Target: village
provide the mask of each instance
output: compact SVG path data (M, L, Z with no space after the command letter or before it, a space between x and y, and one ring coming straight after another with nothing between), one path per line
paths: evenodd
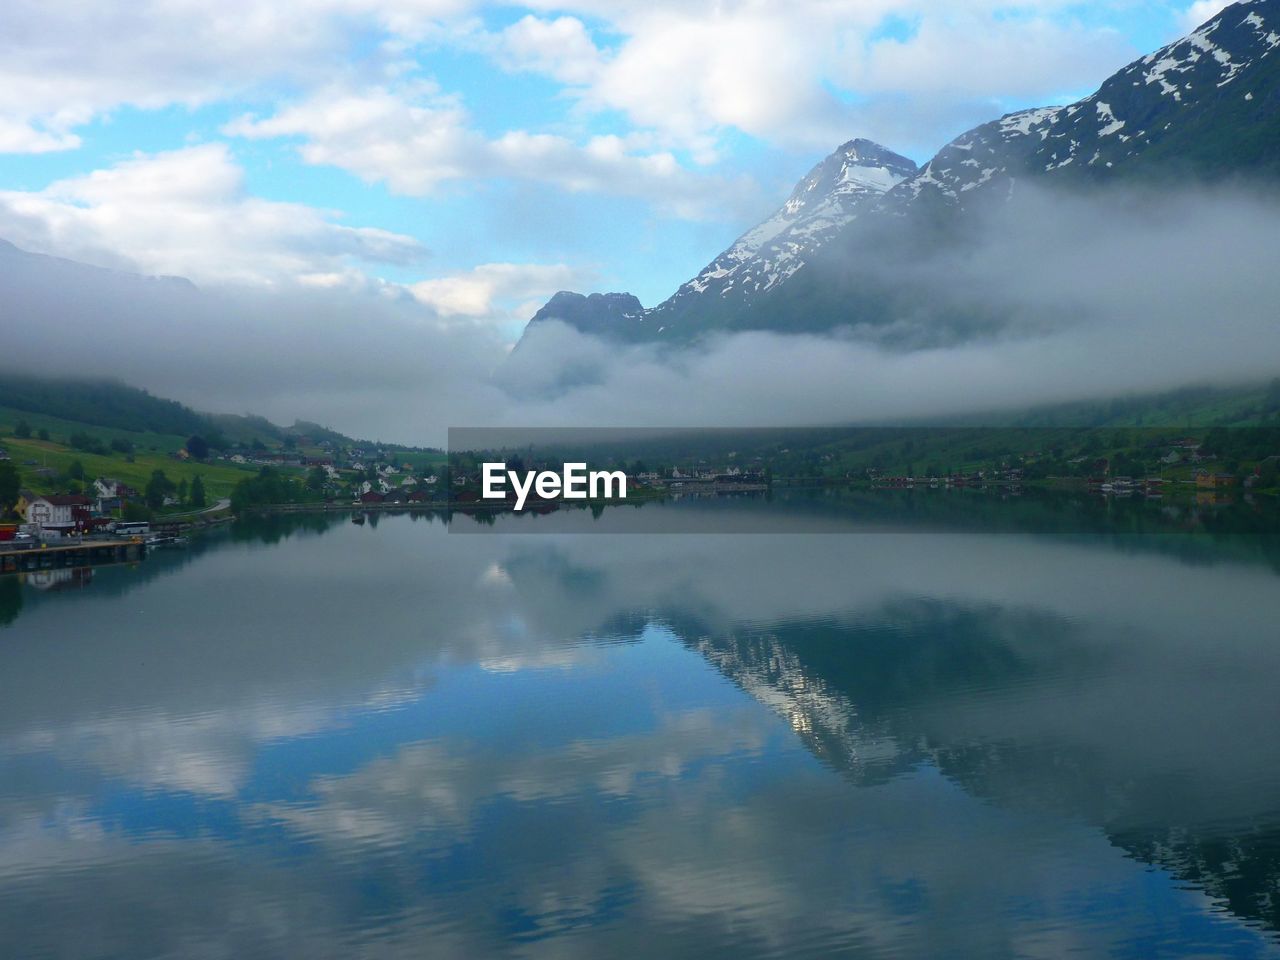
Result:
M890 473L868 467L865 480L874 489L949 489L998 487L1015 494L1028 482L1054 487L1085 490L1103 497L1159 499L1170 493L1193 493L1201 503L1230 503L1232 492L1269 489L1275 485L1280 455L1270 454L1251 464L1230 463L1205 450L1200 438L1188 437L1168 442L1168 451L1147 463L1126 452L1114 457L1083 455L1064 457L1060 453L1033 451L983 467L965 470L942 470L934 466L920 472Z
M272 448L260 442L226 444L218 450L198 435L143 462L133 449L106 449L103 442L73 435L63 443L19 429L0 451L0 472L22 481L0 506L0 550L8 552L125 539L151 546L178 545L189 530L223 522L248 511L283 510L505 509L514 504L514 491L504 500L485 499L482 495L482 453L416 449L293 434ZM1015 494L1027 485L1083 489L1103 497L1156 499L1191 492L1203 503L1230 503L1234 495L1274 489L1280 458L1274 451L1274 430L1253 437L1246 431L1211 430L1202 435L1118 435L1128 447L1106 452L1106 436L1086 431L1071 436L1074 451L1059 436L1052 445L1018 454L992 455L994 432L961 437L969 446L960 450L951 436L885 432L877 447L827 450L780 447L753 455L724 451L720 463L691 457L656 464L610 457L607 465L626 474L629 501L762 493L776 486L851 484L875 489L948 490L994 486ZM107 474L89 477L87 465L128 470L129 481ZM531 499L541 509L553 508L559 497ZM947 459L959 460L962 466L943 466Z

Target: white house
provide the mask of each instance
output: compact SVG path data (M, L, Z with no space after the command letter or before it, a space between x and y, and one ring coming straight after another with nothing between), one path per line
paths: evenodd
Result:
M28 523L35 524L45 530L65 532L74 530L88 519L92 502L89 498L78 495L45 495L36 497L27 503L25 519Z
M94 480L94 494L96 499L109 499L123 496L122 485L118 480L111 478L99 478Z

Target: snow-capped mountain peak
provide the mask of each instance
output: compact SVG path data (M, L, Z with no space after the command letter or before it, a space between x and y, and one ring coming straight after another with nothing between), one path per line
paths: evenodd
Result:
M925 193L963 208L971 191L986 192L1020 177L1045 177L1098 181L1122 170L1184 167L1189 175L1203 174L1226 165L1217 128L1265 128L1271 121L1280 53L1280 4L1273 0L1248 0L1230 5L1183 38L1137 60L1107 79L1096 92L1071 105L1023 110L969 131L943 148L895 197L909 203ZM1273 162L1263 137L1250 137L1249 150L1235 149L1229 165L1241 168L1268 166Z
M869 140L855 139L844 144L819 163L797 185L789 198L773 216L751 229L666 302L655 309L655 313L678 313L682 297L713 294L728 298L748 298L779 283L802 267L808 258L855 218L864 202L876 199L916 172L915 163Z

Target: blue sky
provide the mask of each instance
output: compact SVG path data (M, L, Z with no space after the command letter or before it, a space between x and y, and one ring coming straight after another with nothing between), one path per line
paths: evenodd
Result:
M0 15L0 236L29 249L146 273L182 274L203 285L359 287L407 292L440 317L515 331L539 303L560 288L630 290L648 305L663 299L755 221L769 214L811 165L847 138L867 136L920 161L969 126L1013 109L1076 98L1130 59L1167 42L1216 11L1218 3L866 0L699 2L600 0L493 5L465 0L319 0L297 5L145 0L126 6L11 0Z

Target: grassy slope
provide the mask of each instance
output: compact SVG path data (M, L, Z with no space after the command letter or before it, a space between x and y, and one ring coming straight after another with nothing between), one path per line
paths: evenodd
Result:
M150 452L154 446L156 452L171 452L184 447L187 437L174 434L163 434L100 426L64 419L46 414L36 413L0 405L0 446L8 446L12 443L15 425L23 419L30 425L33 439L42 428L48 431L52 440L65 443L72 433L84 433L97 438L108 444L114 439L124 439L134 444L140 452Z
M258 468L218 463L201 464L176 460L164 449L157 453L139 449L132 464L121 453L102 456L71 449L64 443L32 439L21 440L8 436L0 439L0 445L7 449L19 470L24 486L43 493L56 492L64 486L57 477L42 477L35 474L36 467L26 465L24 461L33 460L41 467L48 466L62 476L73 461L79 460L84 468L86 478L111 477L122 481L140 491L144 489L154 470L161 469L175 484L186 478L189 483L198 475L202 477L208 501L228 496L237 481L256 472Z

